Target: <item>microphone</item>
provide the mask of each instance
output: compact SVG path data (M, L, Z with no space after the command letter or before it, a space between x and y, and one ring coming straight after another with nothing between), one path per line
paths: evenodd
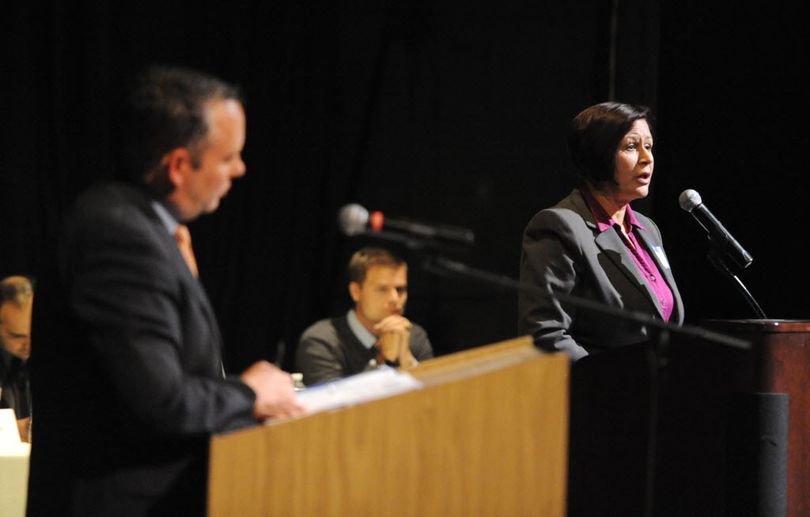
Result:
M470 229L443 225L432 225L388 218L380 211L375 211L371 213L361 205L352 203L344 206L340 209L338 216L338 223L341 230L346 236L352 236L371 233L384 234L386 230L391 230L426 240L445 240L468 245L474 244L474 234Z
M679 195L679 204L682 209L690 213L709 235L710 241L719 247L740 269L744 269L752 263L753 258L724 227L702 202L700 195L695 190L687 189Z

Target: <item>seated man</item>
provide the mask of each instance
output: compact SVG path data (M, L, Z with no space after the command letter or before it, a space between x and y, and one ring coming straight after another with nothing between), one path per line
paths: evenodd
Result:
M29 430L31 412L29 376L27 366L27 361L30 355L30 338L33 297L33 288L30 280L22 276L11 276L0 281L0 408L9 408L14 409L20 435L23 441L30 441Z
M355 306L346 315L319 321L305 330L298 344L296 355L296 367L302 374L305 385L312 385L352 375L385 364L407 368L413 366L419 361L431 358L433 354L425 329L412 323L402 315L407 298L407 263L382 248L365 248L358 251L352 256L348 267L349 291Z

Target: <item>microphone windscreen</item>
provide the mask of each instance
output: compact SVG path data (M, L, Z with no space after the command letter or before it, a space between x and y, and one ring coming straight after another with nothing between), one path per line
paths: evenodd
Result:
M365 208L358 204L348 204L341 208L338 215L338 223L341 230L346 236L353 236L363 233L366 229L369 217L369 213Z
M682 209L686 211L691 213L693 209L702 204L702 200L700 195L696 191L691 189L687 189L680 194L679 199L679 204Z

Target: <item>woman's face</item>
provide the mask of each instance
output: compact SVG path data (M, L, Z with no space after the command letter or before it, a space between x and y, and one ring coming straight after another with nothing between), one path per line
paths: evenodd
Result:
M614 196L619 202L627 203L647 196L653 172L654 162L652 151L653 145L653 139L647 122L644 118L635 121L628 133L624 135L616 151L614 178L616 184L612 186Z

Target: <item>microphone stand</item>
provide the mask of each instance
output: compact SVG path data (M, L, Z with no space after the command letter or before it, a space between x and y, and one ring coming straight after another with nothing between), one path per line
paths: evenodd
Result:
M621 309L590 300L563 293L554 293L541 290L537 286L525 284L510 277L489 272L428 252L421 265L425 271L445 277L457 277L474 280L488 285L518 292L527 292L546 299L556 300L571 306L636 323L642 328L652 330L648 344L644 347L650 382L648 402L648 438L645 455L645 464L644 515L653 516L655 488L654 482L657 444L656 428L658 419L660 388L660 373L668 363L667 352L670 347L672 334L680 334L696 340L707 341L740 350L751 350L751 344L747 341L697 327L675 325L643 313ZM364 233L370 237L397 242L412 250L419 251L437 247L436 243L387 232Z
M685 325L681 326L670 323L643 313L612 307L601 303L567 294L546 292L535 286L522 283L507 276L499 275L472 267L462 263L439 256L426 258L421 267L427 271L443 276L457 276L516 291L528 292L546 298L556 299L561 302L577 307L637 323L641 326L650 327L664 331L674 331L697 339L713 341L726 346L745 350L750 349L750 344L746 341L705 329Z
M668 363L667 352L669 350L671 334L676 332L696 339L712 341L725 346L746 350L752 348L749 342L700 328L675 325L642 313L620 309L589 300L566 294L545 292L534 286L525 284L508 277L474 268L459 262L438 256L425 258L422 269L443 276L454 276L478 281L487 284L516 291L532 293L545 298L555 299L572 306L635 322L645 328L654 329L644 350L650 385L647 402L648 416L647 420L648 430L645 450L643 507L645 516L653 517L655 509L655 496L656 456L658 444L657 429L659 414L660 381L661 373Z
M707 257L712 266L723 274L730 280L759 318L763 319L767 319L765 313L749 291L739 278L731 269L728 265L723 253L713 244L712 244L707 255Z

